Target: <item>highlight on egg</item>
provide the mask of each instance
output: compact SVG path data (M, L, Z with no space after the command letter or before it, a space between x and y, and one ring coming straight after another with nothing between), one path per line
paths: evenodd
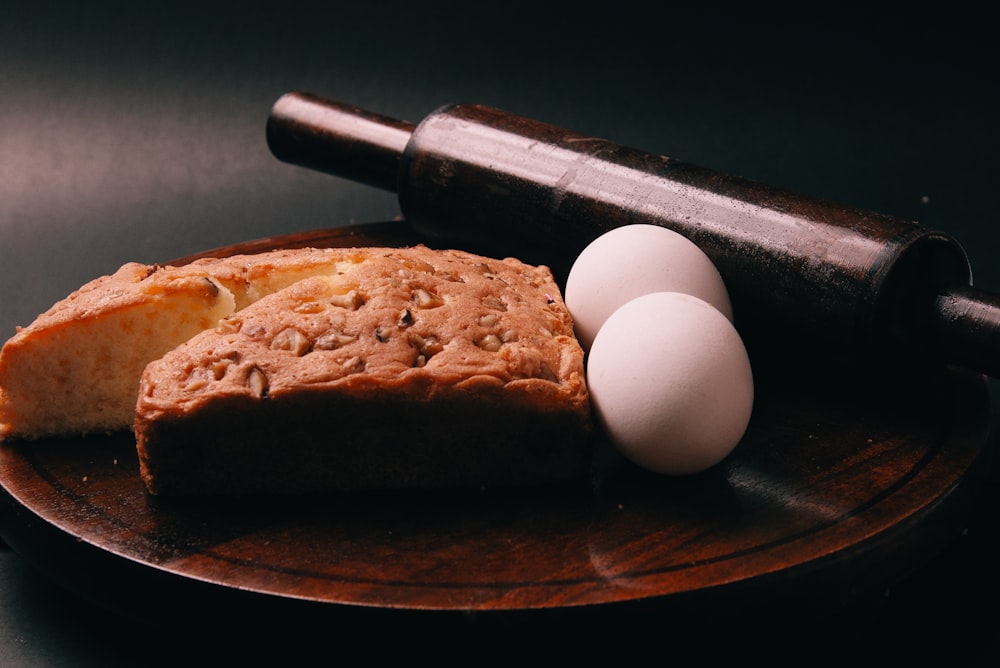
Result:
M728 292L716 267L704 252L684 236L666 228L648 224L635 224L616 228L595 239L577 257L568 274L564 294L564 300L574 320L576 334L584 350L588 350L602 325L615 310L635 297L654 292L676 292L690 294L709 303L732 321L733 313Z
M587 361L587 381L596 417L617 449L632 462L654 472L673 475L697 474L719 463L734 450L748 427L754 400L753 374L745 346L729 318L708 302L690 295L676 292L653 292L628 301L609 316L595 336Z

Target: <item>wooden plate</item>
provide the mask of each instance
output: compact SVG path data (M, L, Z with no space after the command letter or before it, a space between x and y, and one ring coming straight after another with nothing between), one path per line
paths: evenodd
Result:
M504 634L494 652L510 651L532 638L558 639L593 652L587 629L628 633L628 644L660 643L668 632L689 641L701 634L714 639L720 627L751 635L815 615L833 614L856 599L885 588L921 564L957 534L965 518L964 484L983 444L988 423L988 397L983 377L950 371L898 385L758 368L758 397L750 430L733 455L713 471L675 480L644 474L598 443L593 478L578 485L514 491L361 494L272 499L248 498L161 501L147 495L139 478L131 435L0 445L3 538L52 577L95 601L175 630L226 642L263 644L265 637L305 652L321 650L336 627L340 653L363 644L351 630L377 624L399 640L378 648L380 655L442 641L458 652L464 639ZM199 256L298 246L403 245L421 241L401 222L341 228L246 243Z

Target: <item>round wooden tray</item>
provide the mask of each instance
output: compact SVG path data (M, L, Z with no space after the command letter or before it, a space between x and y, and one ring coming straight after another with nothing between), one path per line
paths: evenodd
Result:
M658 477L631 467L597 439L593 478L582 483L523 490L328 495L287 498L156 499L147 494L138 476L134 441L130 435L0 444L1 530L8 543L55 579L95 601L182 633L202 634L215 641L263 644L265 636L306 652L320 650L336 627L340 653L364 643L351 630L376 624L404 641L387 643L380 655L442 641L457 652L463 641L501 633L497 653L538 637L589 648L588 628L628 635L628 643L662 643L665 636L715 638L722 625L753 635L838 610L899 580L956 536L966 515L964 483L985 440L989 410L985 379L952 370L903 384L852 381L834 376L758 369L758 394L751 426L735 453L712 471L686 478ZM404 245L421 241L401 222L339 228L257 241L199 254L205 256L297 246Z

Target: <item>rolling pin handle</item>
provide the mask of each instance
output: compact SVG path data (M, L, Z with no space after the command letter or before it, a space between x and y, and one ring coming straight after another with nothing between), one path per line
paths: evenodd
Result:
M356 107L345 105L304 93L292 92L284 95L275 102L267 122L266 135L269 148L276 157L283 161L359 182L392 192L397 192L401 157L414 128L413 124L372 113Z
M941 292L936 298L927 327L927 334L937 349L937 353L949 362L1000 379L1000 296L975 288L970 285Z

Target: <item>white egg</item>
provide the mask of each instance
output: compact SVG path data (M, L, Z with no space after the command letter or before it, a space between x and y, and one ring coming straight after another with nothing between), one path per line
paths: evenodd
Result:
M565 302L574 320L577 337L585 350L589 349L601 325L616 309L635 297L648 293L666 291L690 294L709 302L732 321L733 314L729 296L720 274L710 259L693 242L672 230L654 225L637 224L616 228L592 241L576 259L568 275L564 295Z
M673 292L656 292L629 301L610 316L596 335L587 363L587 382L596 416L612 442L629 460L654 472L675 475L698 473L720 462L738 445L750 421L754 396L753 378L747 351L732 323L717 309L697 297Z

